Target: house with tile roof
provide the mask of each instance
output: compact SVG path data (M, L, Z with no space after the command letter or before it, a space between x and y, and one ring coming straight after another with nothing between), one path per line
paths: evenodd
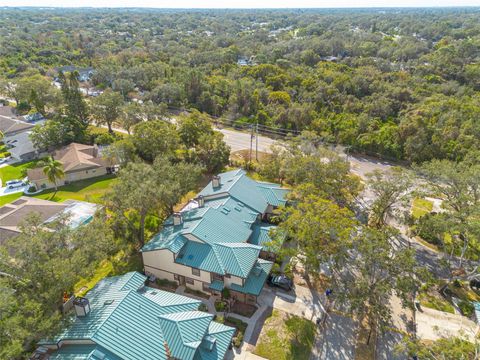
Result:
M68 225L72 228L76 228L91 221L98 207L97 204L74 200L67 200L61 203L46 200L27 196L23 196L18 199L1 207L0 208L0 247L7 240L21 234L21 224L30 216L36 214L41 222L46 226L62 216L68 216Z
M164 224L163 229L152 238L141 250L143 259L145 273L183 285L210 294L219 295L224 288L228 288L233 298L243 302L255 303L273 266L270 250L268 246L271 241L270 231L275 227L267 222L275 207L286 205L286 197L288 190L282 188L277 184L258 182L248 177L245 171L238 169L214 176L211 182L191 201L178 213L173 214Z
M45 354L45 358L53 360L67 359L112 360L165 360L170 359L193 360L223 360L230 345L235 329L213 321L213 315L199 310L200 301L184 296L146 286L147 277L137 272L131 272L120 276L104 278L83 298L74 299L75 318L70 326L55 338L41 342L36 354Z
M108 161L102 157L97 146L86 145L76 143L72 143L67 146L57 151L53 155L54 159L62 163L65 176L59 180L57 185L61 186L76 181L87 179L104 175L111 171ZM39 189L51 188L55 185L48 180L41 167L27 170L27 175L30 182L34 184Z

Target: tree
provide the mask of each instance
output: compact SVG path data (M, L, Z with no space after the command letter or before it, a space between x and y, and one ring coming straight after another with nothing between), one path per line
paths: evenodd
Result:
M0 298L3 302L0 306L0 357L10 359L23 358L25 352L35 345L37 341L51 337L63 329L69 318L63 318L59 310L62 304L63 292L72 293L75 285L82 277L91 276L99 261L112 254L116 249L110 228L106 226L104 214L97 214L92 222L76 229L71 228L68 216L63 216L51 223L45 225L37 214L34 214L21 225L22 231L19 235L4 242L0 248Z
M81 127L80 131L85 131L89 123L89 111L87 103L86 103L82 94L79 89L79 83L78 79L79 75L77 71L75 71L66 76L62 73L59 74L59 78L61 86L61 90L65 106L65 114L68 118L77 123L77 126Z
M179 117L178 120L178 130L180 138L187 149L193 147L198 144L201 136L206 135L212 135L214 131L212 127L211 119L207 115L203 114L196 110L188 115Z
M336 269L343 266L348 256L348 251L351 247L357 223L352 212L345 208L341 208L333 202L322 198L317 195L298 196L299 193L309 194L313 188L313 184L305 184L294 190L293 198L297 198L298 202L292 207L283 208L279 216L282 221L279 226L281 241L285 235L294 242L295 247L287 247L288 254L300 256L308 274L316 275L320 274L322 265L329 264L329 270Z
M230 148L223 140L223 134L219 132L212 132L214 133L201 135L195 148L195 153L199 163L205 166L207 172L212 173L216 173L223 169L228 164L230 155Z
M478 217L480 213L480 164L473 162L456 162L445 160L434 160L430 162L416 167L419 172L426 180L431 191L442 198L442 206L446 212L442 224L437 224L442 226L442 229L447 229L453 241L452 255L459 255L459 265L460 269L464 265L463 260L474 254L475 259L478 255L479 251L480 231L478 221ZM460 249L460 253L454 250L457 245Z
M467 359L476 360L480 351L480 343L476 340L472 342L461 335L460 336L444 337L432 342L425 343L418 339L413 339L409 337L405 337L401 343L397 345L396 351L400 353L404 353L411 357L415 356L419 359L432 360L442 359L446 360Z
M35 126L29 136L35 148L40 151L48 150L52 150L79 140L75 136L75 132L70 129L69 123L65 121L67 119L60 117L55 117L54 119L45 121L44 124Z
M338 267L334 273L333 278L336 302L347 307L348 311L354 315L361 324L367 323L370 331L383 331L391 322L391 315L390 298L395 293L402 301L402 305L412 307L413 295L419 284L416 275L416 263L413 249L408 249L396 247L392 238L397 235L395 230L385 227L378 229L365 227L359 231L354 241L347 267Z
M378 228L386 226L388 216L398 215L396 205L402 205L406 206L411 197L410 191L412 187L413 183L412 177L409 172L397 167L386 173L376 170L374 172L367 174L367 178L368 190L372 192L373 196L373 200L369 207L370 212L369 223L373 226Z
M51 156L44 160L43 165L42 171L47 177L50 182L54 184L55 189L55 193L58 191L57 182L64 177L63 164L59 161L54 159L53 156Z
M175 157L175 152L179 147L180 141L178 133L174 125L162 120L152 120L154 121L143 122L135 126L134 129L132 139L139 155L147 161L152 162L159 155L170 157Z
M201 171L198 166L181 162L173 164L169 159L158 157L153 166L145 163L129 163L118 173L118 180L113 186L106 198L108 208L116 214L117 219L125 222L132 233L138 247L142 247L145 242L145 232L147 216L160 216L160 220L165 219L173 210L173 206L181 199L184 194L195 186Z
M121 112L121 108L123 104L123 99L122 95L107 88L102 94L97 97L92 101L91 110L93 118L98 124L106 124L110 133L113 133L112 125L120 116Z
M130 103L126 104L122 107L120 115L120 119L121 123L123 129L127 130L127 131L130 136L131 129L137 124L145 120L141 105L135 102Z

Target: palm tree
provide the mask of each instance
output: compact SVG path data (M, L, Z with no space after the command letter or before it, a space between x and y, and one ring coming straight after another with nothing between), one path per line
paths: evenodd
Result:
M47 177L49 181L53 183L55 187L55 195L58 190L57 181L62 178L64 177L63 164L59 161L54 159L53 156L51 156L44 161L43 172Z

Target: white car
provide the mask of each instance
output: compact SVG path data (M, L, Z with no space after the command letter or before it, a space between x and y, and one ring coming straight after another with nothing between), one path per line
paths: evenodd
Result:
M6 182L6 186L8 189L12 189L21 187L25 186L25 182L21 180L11 180Z

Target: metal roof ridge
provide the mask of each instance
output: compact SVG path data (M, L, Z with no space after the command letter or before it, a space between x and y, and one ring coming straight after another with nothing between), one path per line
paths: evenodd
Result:
M102 323L95 331L91 336L92 341L96 336L96 335L104 326L113 314L118 308L123 301L134 291L136 292L136 290L129 289L131 290L126 290L126 294L125 295L117 304L111 313L106 317ZM99 344L103 347L109 351L113 352L117 355L114 351L110 350L109 346L102 345L101 341L97 343ZM95 342L97 342L97 339L95 339Z

